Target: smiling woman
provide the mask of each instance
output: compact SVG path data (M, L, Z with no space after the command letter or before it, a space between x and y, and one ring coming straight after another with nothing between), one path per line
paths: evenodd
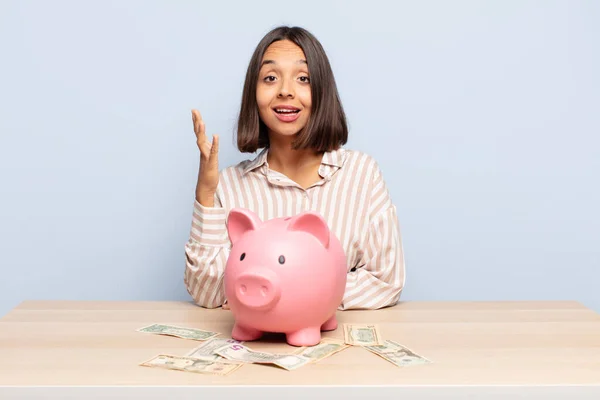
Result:
M313 35L302 29L285 28L272 30L258 45L251 59L247 72L238 127L238 149L243 152L253 152L260 148L269 147L271 141L280 138L273 133L289 136L298 134L291 143L293 149L313 149L317 151L328 151L333 150L346 143L348 135L346 119L339 97L333 73L327 56L323 48ZM298 110L295 115L283 114L284 110Z
M346 119L328 58L319 41L305 29L297 27L280 27L271 31L260 41L251 58L246 74L238 123L237 146L241 152L250 153L263 149L253 160L247 160L218 171L218 136L214 135L212 143L207 138L204 124L198 110L192 111L195 132L201 155L190 236L185 248L186 264L184 279L188 291L198 305L213 308L226 303L223 285L224 270L231 248L226 223L231 208L246 208L256 213L261 220L293 216L308 210L319 213L342 244L347 258L347 284L340 309L365 308L379 308L395 304L399 298L405 282L404 256L395 208L378 165L374 159L362 152L343 148L348 136Z
M281 135L293 135L299 131L298 126L305 126L309 119L311 107L311 91L307 63L302 49L289 40L274 42L266 51L259 75L256 92L256 96L259 114L263 122ZM280 121L284 124L276 124Z

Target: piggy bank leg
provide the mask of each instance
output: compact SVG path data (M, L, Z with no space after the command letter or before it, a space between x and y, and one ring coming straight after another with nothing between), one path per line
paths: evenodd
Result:
M319 344L321 339L321 335L320 330L318 325L317 327L313 327L305 328L294 332L286 333L287 343L293 346L313 346Z
M321 331L331 331L336 329L338 325L335 313L334 315L325 322L321 327Z
M250 341L259 339L263 335L262 331L252 328L242 326L235 322L232 332L232 339L243 341Z

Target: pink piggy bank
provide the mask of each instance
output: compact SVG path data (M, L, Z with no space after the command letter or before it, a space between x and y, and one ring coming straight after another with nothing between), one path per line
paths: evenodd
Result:
M242 341L258 340L265 332L285 333L288 344L295 346L313 346L321 341L321 332L337 329L336 310L342 301L345 290L347 269L346 256L340 242L330 230L326 222L318 213L304 212L293 217L271 219L263 223L251 210L235 208L229 212L227 223L228 234L232 244L224 275L225 293L235 321L231 338Z

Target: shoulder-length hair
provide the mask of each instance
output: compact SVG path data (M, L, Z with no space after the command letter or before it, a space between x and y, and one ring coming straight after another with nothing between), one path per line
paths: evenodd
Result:
M305 54L310 78L311 98L311 114L306 126L299 133L293 144L293 149L302 149L309 148L319 151L329 151L336 150L347 142L348 132L346 117L339 96L334 77L328 58L320 42L308 31L300 27L281 26L272 30L264 36L255 49L248 66L244 85L240 112L237 127L237 147L241 152L252 153L261 148L269 147L269 140L267 127L259 116L256 95L257 82L264 53L272 43L281 40L290 40L301 48Z

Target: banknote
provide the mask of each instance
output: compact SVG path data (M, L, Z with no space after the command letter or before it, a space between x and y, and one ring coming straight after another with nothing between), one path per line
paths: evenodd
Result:
M160 354L147 361L140 364L141 366L161 368L203 374L226 375L236 370L242 366L242 364L228 364L182 356L178 356L165 354Z
M383 345L384 343L383 339L379 331L378 325L372 324L343 324L344 332L344 340L346 344L358 346L364 346Z
M366 346L364 348L380 356L390 362L400 367L415 365L426 364L431 363L431 361L415 353L406 347L398 343L391 340L385 340L384 345Z
M145 333L150 333L164 335L173 336L185 339L197 340L202 341L212 338L220 334L219 333L193 328L188 328L170 325L157 324L153 324L136 330Z
M297 354L307 358L312 362L317 362L326 358L351 346L344 342L344 340L332 338L323 338L320 343L314 346L303 347L294 352L294 354Z
M242 363L239 361L228 360L220 355L215 353L215 349L216 350L229 344L242 344L243 342L234 339L228 338L211 338L204 342L199 346L190 351L190 352L185 355L189 357L212 361L228 363Z
M241 344L228 344L214 351L216 353L230 360L245 363L254 363L273 364L288 370L294 370L303 366L310 362L309 358L294 354L276 354L263 352L259 352L252 350Z

